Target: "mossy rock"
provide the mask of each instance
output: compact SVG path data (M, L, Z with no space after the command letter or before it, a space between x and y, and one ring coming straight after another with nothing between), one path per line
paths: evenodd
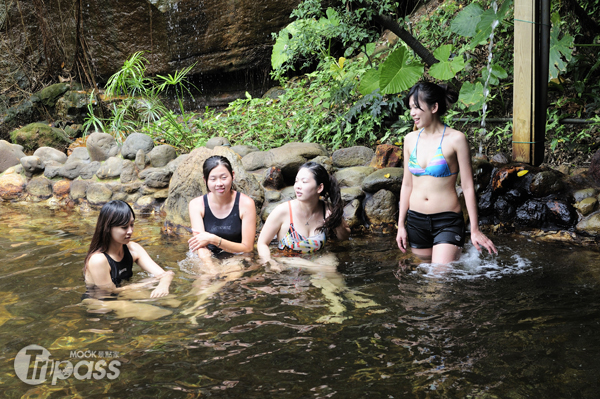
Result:
M42 123L33 123L14 131L10 134L12 142L16 144L22 145L25 152L34 151L41 147L51 147L63 152L65 152L71 142L71 141L61 129L54 128Z
M45 106L53 107L58 99L70 88L69 84L65 83L58 83L47 87L36 93L35 94Z

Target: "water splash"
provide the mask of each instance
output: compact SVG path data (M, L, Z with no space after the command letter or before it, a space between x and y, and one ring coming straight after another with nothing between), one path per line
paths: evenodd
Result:
M484 99L482 107L482 114L480 134L479 147L479 154L482 154L483 150L482 142L485 138L487 132L485 120L486 116L487 109L487 105L486 101L489 94L489 90L488 86L492 70L492 62L493 54L492 52L494 36L494 29L499 25L499 21L496 17L492 23L491 28L491 32L489 38L488 53L487 72L487 76L483 88L483 93ZM492 4L494 12L497 17L498 10L498 6L496 0Z

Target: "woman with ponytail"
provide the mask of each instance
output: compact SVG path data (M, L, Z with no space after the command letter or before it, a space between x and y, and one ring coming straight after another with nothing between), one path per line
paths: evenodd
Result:
M350 230L343 218L343 204L337 180L327 172L323 166L314 162L307 162L301 166L297 174L294 186L296 195L296 199L280 205L276 207L267 219L259 237L257 245L258 252L261 258L265 263L271 261L271 256L269 245L274 236L278 237L278 249L304 253L310 253L320 250L324 245L328 237L335 237L341 240L349 239ZM321 197L327 200L323 201Z
M411 115L418 130L408 134L404 140L404 174L400 196L397 244L403 253L410 244L411 252L426 262L445 264L458 260L465 240L465 224L460 203L455 188L458 173L461 172L461 185L470 222L471 241L478 251L483 247L490 253L497 251L493 243L479 230L476 199L469 146L464 133L448 127L440 120L450 106L458 100L458 94L447 86L426 82L420 82L411 89L408 96L408 104Z

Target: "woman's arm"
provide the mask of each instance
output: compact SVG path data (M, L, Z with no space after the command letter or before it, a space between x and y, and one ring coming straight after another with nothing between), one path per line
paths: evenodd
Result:
M348 240L350 236L351 232L351 229L350 229L342 215L341 224L337 227L334 229L336 237L339 240ZM327 208L326 217L329 217L331 213L331 205L332 204L328 203Z
M479 230L477 202L472 171L470 149L466 137L462 132L457 132L458 134L454 142L461 178L461 185L470 222L471 236L471 241L478 251L481 251L481 246L487 249L490 254L493 252L497 254L497 250L492 241Z
M209 243L210 234L206 233L203 221L204 211L204 207L203 196L199 196L190 201L189 206L189 214L193 235L188 241L189 247L191 251L197 251L199 258L206 262L212 262L212 254L210 250L206 248Z
M110 294L117 292L117 288L113 282L110 275L110 266L104 254L100 253L95 253L89 258L86 270L86 284L94 285ZM88 280L87 275L89 275L91 281Z
M271 262L271 255L269 245L273 238L278 234L285 219L287 216L289 219L287 208L288 210L287 203L285 203L277 206L268 217L262 229L257 242L257 250L260 258L263 263Z
M130 242L128 246L135 262L145 271L154 275L154 277L160 280L158 285L152 292L150 296L152 298L162 297L169 294L169 287L174 275L172 271L165 272L159 265L155 263L142 246L134 242Z
M410 155L406 138L404 141L403 156L404 172L400 195L399 207L398 226L398 231L396 239L399 249L405 254L408 245L407 234L405 226L406 215L409 208L409 202L412 191L412 173L409 171L408 162Z

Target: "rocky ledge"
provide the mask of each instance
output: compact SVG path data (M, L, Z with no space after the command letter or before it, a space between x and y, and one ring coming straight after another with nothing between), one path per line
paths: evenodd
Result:
M119 199L129 202L138 213L159 213L165 217L164 232L176 234L189 230L188 202L193 198L207 192L201 171L204 160L212 155L222 155L229 159L235 171L235 189L244 192L255 200L260 221L264 221L275 206L294 197L293 183L298 167L310 159L323 165L339 180L344 205L344 217L353 230L367 229L387 233L395 233L399 196L403 175L401 148L391 145L379 145L375 150L359 146L337 150L331 154L318 143L291 143L264 152L247 145L230 146L226 138L217 137L188 154L178 155L172 146L155 144L150 137L139 133L130 134L121 147L109 134L94 133L87 137L86 147L77 147L68 155L52 147L39 147L27 157L22 146L0 140L0 201L44 202L50 206L99 207L110 200ZM571 174L553 169L509 162L499 154L490 160L477 158L472 161L479 202L479 216L482 224L497 231L508 232L518 229L555 239L586 243L595 242L600 229L599 193L592 168ZM456 191L462 200L459 177Z

